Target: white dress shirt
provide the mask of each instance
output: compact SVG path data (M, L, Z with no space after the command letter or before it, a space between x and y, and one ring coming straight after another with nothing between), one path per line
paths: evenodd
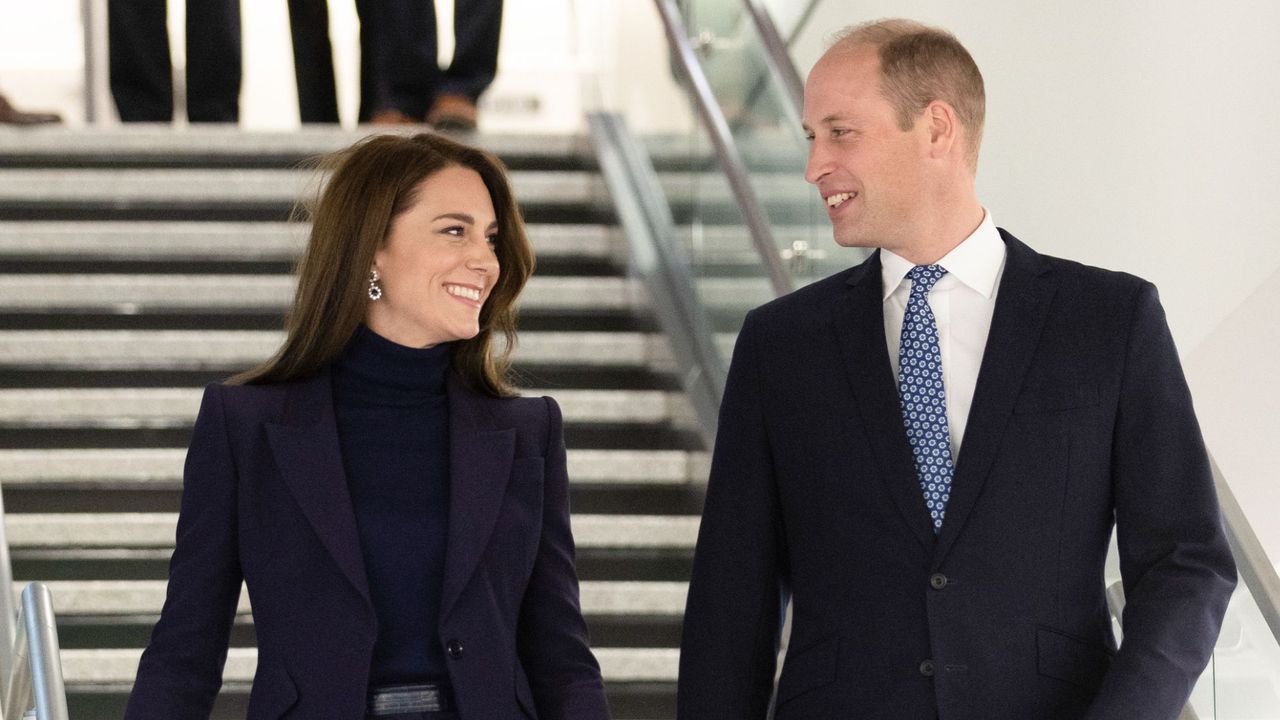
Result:
M984 218L976 230L959 245L936 263L948 271L927 295L937 326L943 369L943 380L953 463L958 457L992 320L999 282L1004 269L1006 249L990 214L984 210ZM884 323L889 356L896 383L899 370L899 350L903 321L912 283L905 276L914 266L911 262L887 250L881 250Z

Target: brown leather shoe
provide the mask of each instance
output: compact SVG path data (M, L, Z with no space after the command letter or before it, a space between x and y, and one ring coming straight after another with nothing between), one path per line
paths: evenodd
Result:
M4 96L0 93L0 124L5 124L22 126L61 123L62 119L60 115L52 113L24 112L14 108Z
M373 125L387 126L408 125L422 124L420 121L412 117L397 109L392 108L381 110L373 114L369 119L369 123Z
M445 132L471 131L476 129L477 113L477 107L471 99L463 96L445 94L437 97L426 117L426 121L436 129Z

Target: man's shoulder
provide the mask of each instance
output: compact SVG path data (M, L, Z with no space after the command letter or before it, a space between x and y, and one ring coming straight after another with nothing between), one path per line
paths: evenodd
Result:
M749 314L755 322L791 322L798 317L812 316L815 311L824 308L840 296L847 286L850 279L855 273L864 272L865 262L799 288L753 309Z
M1103 268L1078 261L1040 253L1032 249L1006 231L1001 229L1009 248L1009 263L1021 262L1030 265L1034 272L1052 278L1058 282L1060 287L1073 294L1092 295L1103 295L1110 298L1131 297L1144 287L1152 285L1148 281L1131 273ZM1006 273L1010 268L1006 264Z

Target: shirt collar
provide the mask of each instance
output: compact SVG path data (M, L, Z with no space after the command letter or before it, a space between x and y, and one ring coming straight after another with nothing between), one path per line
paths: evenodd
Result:
M993 296L1004 262L1006 249L990 213L984 210L984 218L978 227L962 242L936 263L944 268L960 282L989 299ZM887 299L902 283L914 264L891 251L881 249L883 300Z

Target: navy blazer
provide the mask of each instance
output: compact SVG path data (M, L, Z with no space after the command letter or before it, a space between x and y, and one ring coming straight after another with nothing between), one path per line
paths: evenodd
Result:
M1039 255L1002 230L1008 254L941 535L932 532L903 423L885 340L879 256L752 311L739 335L727 386L685 617L678 702L679 720L760 720L766 717L778 648L780 609L788 594L793 606L792 632L776 695L776 720L1173 720L1210 656L1236 578L1204 447L1177 355L1153 286L1138 278ZM1128 604L1123 617L1124 641L1117 653L1104 591L1104 563L1114 524Z
M207 718L220 685L230 631L243 579L250 595L258 647L258 663L248 707L248 719L311 718L362 720L365 716L367 685L377 627L339 448L329 373L279 385L211 386L206 390L186 462L183 497L166 603L141 662L126 714L131 719ZM552 399L492 398L472 392L451 376L448 382L451 484L447 552L439 627L462 720L606 720L608 716L599 666L591 652L579 603L560 409Z

